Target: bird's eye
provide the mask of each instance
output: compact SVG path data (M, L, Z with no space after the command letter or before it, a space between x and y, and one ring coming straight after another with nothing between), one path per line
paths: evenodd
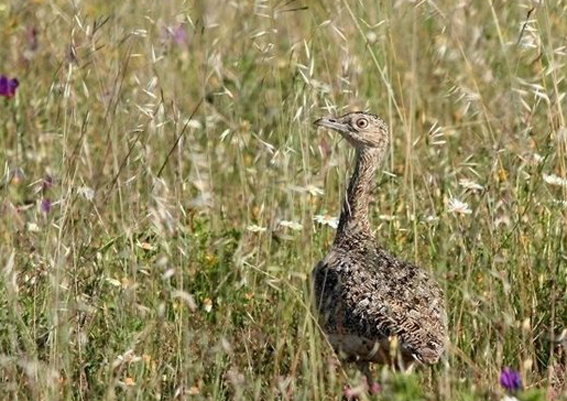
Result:
M357 120L356 125L360 128L366 128L368 125L368 120L364 118L360 118L362 119Z

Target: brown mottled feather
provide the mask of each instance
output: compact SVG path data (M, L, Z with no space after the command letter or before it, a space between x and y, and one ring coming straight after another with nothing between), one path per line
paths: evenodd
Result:
M386 125L377 116L361 113L350 113L338 119L328 119L332 122L326 125L326 120L318 120L318 125L337 129L357 148L357 163L343 207L335 241L329 253L315 268L312 276L315 304L322 327L334 348L349 359L385 363L392 362L389 346L393 338L397 339L404 363L416 361L428 364L437 363L447 344L447 322L442 291L428 273L412 264L396 259L377 244L371 231L368 216L368 204L374 171L386 148L388 137ZM357 130L356 123L361 117L369 121L366 130Z

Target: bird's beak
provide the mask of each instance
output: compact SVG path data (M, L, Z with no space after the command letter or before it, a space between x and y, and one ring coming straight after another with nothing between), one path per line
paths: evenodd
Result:
M349 129L348 125L340 122L336 119L331 117L322 117L313 122L316 126L321 127L332 129L341 132L347 132L350 130Z

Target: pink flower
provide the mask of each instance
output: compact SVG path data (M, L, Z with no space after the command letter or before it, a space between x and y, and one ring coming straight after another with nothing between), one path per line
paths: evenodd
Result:
M180 25L173 29L172 36L174 42L179 45L183 45L187 43L187 32L184 25Z

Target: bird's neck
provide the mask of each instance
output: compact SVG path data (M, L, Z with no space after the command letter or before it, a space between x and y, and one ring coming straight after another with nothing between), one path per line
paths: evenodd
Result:
M346 237L373 237L370 225L368 214L369 203L376 169L381 160L384 149L376 148L359 148L356 152L356 165L349 184L347 195L342 207L335 242L339 242Z

